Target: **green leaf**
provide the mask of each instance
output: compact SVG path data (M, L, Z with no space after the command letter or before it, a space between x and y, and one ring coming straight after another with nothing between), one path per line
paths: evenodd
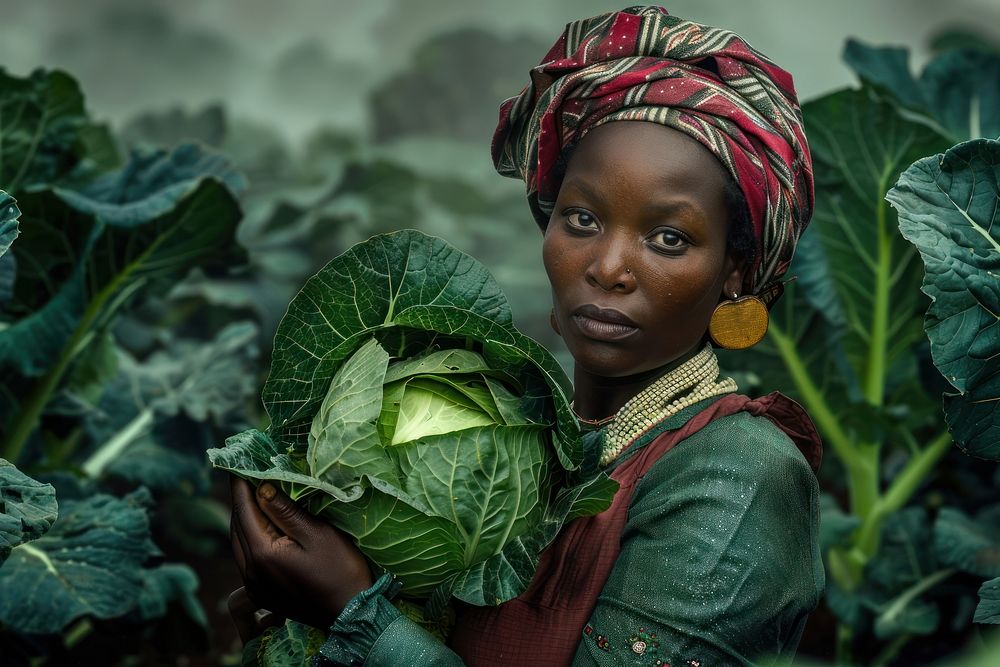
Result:
M208 627L207 617L197 597L198 579L194 571L188 566L174 563L170 563L142 570L142 586L137 603L140 618L145 621L160 618L166 615L169 603L179 604L184 610L187 616L201 627Z
M266 630L259 643L252 648L248 643L244 655L244 665L256 665L260 667L299 667L309 664L310 658L318 653L320 648L326 640L326 633L313 627L290 620L286 620L284 625ZM253 655L247 655L247 651L253 651Z
M873 47L853 38L849 38L846 43L843 55L844 62L855 71L862 80L888 92L897 98L903 105L913 109L924 110L927 105L927 98L924 91L911 73L909 65L909 51L902 47Z
M11 76L0 68L0 182L7 191L19 194L29 185L54 182L68 174L82 158L82 148L77 142L78 133L87 123L82 94L75 80L64 72L38 70L24 78Z
M13 549L19 545L40 538L50 529L58 514L55 490L50 484L44 484L27 476L6 460L0 458L0 567L4 564Z
M946 50L928 63L918 79L910 73L907 50L899 47L871 47L851 38L847 44L844 54L845 62L866 82L887 93L902 105L927 117L929 121L943 128L952 142L976 138L1000 138L1000 54L977 48L961 48Z
M920 320L914 316L920 305L918 287L921 273L914 249L897 233L895 215L882 197L901 171L918 158L944 148L946 140L926 126L903 117L892 103L877 98L869 89L837 91L803 106L817 181L817 198L813 226L822 244L836 296L836 308L843 313L842 347L863 398L874 406L882 403L889 368L921 337Z
M301 500L321 491L333 497L329 502L337 501L348 503L358 499L362 493L360 486L355 486L348 492L310 476L304 458L293 459L266 434L256 430L248 430L228 438L223 448L210 449L207 453L212 465L254 482L271 481L279 483L283 491L295 500ZM317 514L321 507L311 508Z
M861 524L860 518L842 511L834 497L825 493L820 497L820 519L819 540L821 551L826 555L831 548L847 544L850 537Z
M111 227L131 228L142 225L169 212L204 179L211 178L223 184L234 195L239 195L246 187L245 179L234 169L226 158L218 154L209 152L195 144L183 144L169 152L162 150L135 150L129 161L121 170L99 177L78 190L57 187L53 191L69 205L80 212L97 216Z
M901 232L920 252L926 271L922 289L933 301L926 314L925 327L935 365L959 393L945 395L945 411L949 428L958 446L970 454L1000 460L1000 413L995 409L1000 399L1000 364L996 361L1000 346L1000 328L997 321L1000 310L1000 291L997 287L1000 268L1000 227L995 226L1000 189L1000 142L989 140L971 140L948 150L945 154L922 159L909 167L886 197L899 212Z
M973 49L960 49L943 53L927 64L919 81L928 100L933 100L931 111L941 124L949 130L956 141L977 138L1000 138L1000 55Z
M0 341L0 366L13 365L22 375L37 376L67 357L60 353L73 334L80 339L95 326L113 316L122 303L142 289L161 289L183 277L193 266L230 268L246 261L245 253L234 242L235 229L241 212L230 190L214 177L236 183L238 179L222 160L189 146L168 154L138 155L119 172L104 177L80 192L59 188L26 194L20 203L25 216L22 226L23 236L14 250L19 266L13 300L7 309L22 316Z
M87 615L102 619L120 617L138 604L143 585L143 563L158 552L150 541L148 519L144 505L149 502L148 493L138 492L122 499L99 494L83 501L66 501L61 509L60 516L44 536L15 548L0 570L0 586L6 593L0 597L0 623L22 633L35 634L57 633L75 619Z
M976 623L983 623L1000 624L1000 578L996 578L985 582L979 589L979 594L980 602L976 609L973 621Z
M16 264L13 254L8 256L7 252L14 240L19 235L18 220L20 212L13 197L0 190L0 308L11 298L16 270Z
M367 473L388 480L395 479L395 471L382 445L376 426L382 403L382 386L389 360L389 354L373 339L367 342L340 367L334 377L329 390L312 423L307 458L310 473L317 478L339 488L345 488L359 481L362 474Z
M20 211L16 204L16 200L5 192L0 189L0 258L4 255L20 232L18 228L18 219L20 216Z
M982 577L989 578L1000 576L1000 512L995 508L991 511L984 511L973 520L958 510L946 507L941 510L934 524L934 552L939 562L944 565Z

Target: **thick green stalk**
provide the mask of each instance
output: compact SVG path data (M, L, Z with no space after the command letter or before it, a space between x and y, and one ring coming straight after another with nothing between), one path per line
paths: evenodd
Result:
M83 348L82 344L89 334L92 326L105 304L118 289L127 272L123 272L97 294L89 304L69 340L63 348L57 361L36 383L28 397L21 405L6 443L4 444L2 457L16 464L28 439L35 428L42 412L60 383L71 362Z
M792 340L772 321L768 330L768 334L778 351L786 367L793 379L807 409L823 434L825 439L833 448L838 457L847 464L856 454L854 445L841 428L838 420L826 402L821 392L810 376Z
M876 222L877 246L875 280L872 310L872 326L864 387L865 401L874 406L881 406L883 402L886 371L886 360L888 344L888 327L892 266L892 237L887 228L888 204L881 199L886 191L885 185L887 178L883 177L879 182L877 193Z
M878 499L871 511L865 516L854 541L855 557L861 567L877 552L881 526L887 517L900 509L906 504L941 458L949 450L952 440L949 432L943 432L924 449L910 459L882 497Z

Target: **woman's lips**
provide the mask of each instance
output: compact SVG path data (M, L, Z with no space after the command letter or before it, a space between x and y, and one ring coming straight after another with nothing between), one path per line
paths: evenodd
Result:
M608 341L615 341L627 338L638 331L638 326L629 318L625 314L613 309L605 309L589 304L576 309L572 315L574 322L584 335L593 339Z

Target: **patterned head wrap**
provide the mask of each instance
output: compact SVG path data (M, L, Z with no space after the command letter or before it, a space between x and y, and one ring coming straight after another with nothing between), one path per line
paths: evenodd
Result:
M525 180L529 204L538 224L545 229L561 184L555 167L562 149L577 142L593 127L615 120L653 121L680 130L702 143L723 163L746 197L757 247L754 263L744 280L744 293L757 294L769 305L782 293L780 279L790 262L797 240L809 220L813 206L813 179L811 159L791 75L760 54L733 32L678 19L659 7L634 7L571 23L540 64L531 71L531 82L518 96L503 103L492 149L494 163L500 174Z

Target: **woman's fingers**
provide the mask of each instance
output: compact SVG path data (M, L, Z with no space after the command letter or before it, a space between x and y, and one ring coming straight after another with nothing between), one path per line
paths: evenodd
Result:
M266 482L261 484L257 491L258 503L262 511L280 532L300 544L308 542L314 531L326 529L330 527L300 507L285 494L272 484Z
M251 485L244 480L236 478L231 484L233 496L233 503L232 524L243 545L245 555L249 558L253 552L266 550L272 543L283 535L261 510Z

